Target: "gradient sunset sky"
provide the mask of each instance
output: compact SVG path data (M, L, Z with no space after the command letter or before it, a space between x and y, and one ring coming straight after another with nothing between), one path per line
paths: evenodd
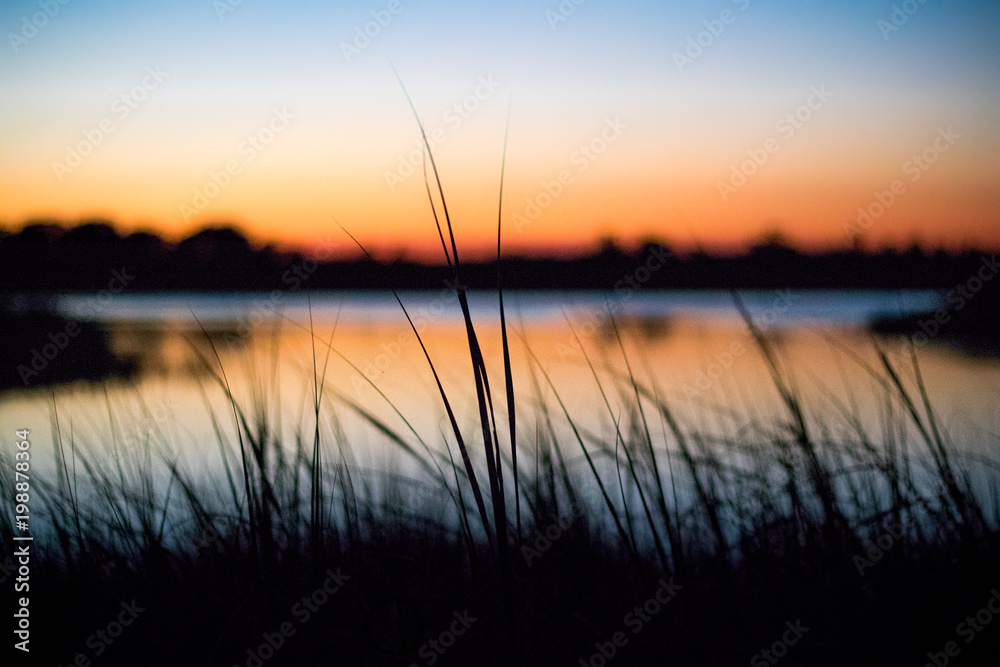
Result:
M773 229L806 246L845 245L862 208L873 214L863 238L871 245L1000 246L1000 4L993 2L779 2L716 0L709 2L512 1L496 2L191 0L178 2L44 1L5 1L0 9L5 44L0 49L0 225L15 230L28 219L108 217L126 229L148 228L175 238L209 222L232 221L257 239L306 246L344 242L334 218L375 249L423 254L439 248L420 169L419 132L392 67L400 73L431 136L459 243L469 249L495 247L497 193L508 106L510 127L504 202L505 249L536 252L583 248L608 235L627 241L655 236L683 246L733 247Z

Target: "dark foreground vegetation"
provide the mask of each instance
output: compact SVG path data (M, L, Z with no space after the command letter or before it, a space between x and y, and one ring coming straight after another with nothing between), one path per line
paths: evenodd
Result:
M136 414L110 413L86 430L53 403L56 443L32 442L39 462L53 445L59 474L33 475L31 588L32 664L161 665L765 665L879 665L932 665L928 653L965 665L992 665L1000 644L1000 605L1000 472L991 459L954 449L912 376L913 364L877 355L883 427L872 432L850 407L820 416L801 403L780 365L780 352L761 334L758 350L774 363L774 385L784 410L767 418L733 414L724 418L726 436L678 420L656 382L605 369L593 376L609 400L605 433L592 433L561 408L562 400L539 366L533 372L534 391L520 400L516 465L508 432L486 416L487 433L461 433L430 439L378 419L351 399L314 385L313 400L294 439L282 438L272 415L297 408L235 398L207 343L200 348L232 410L219 412L216 442L202 442L198 461L184 460L163 430ZM363 469L337 423L346 411L364 419L406 455L406 471ZM14 532L11 479L2 476L3 533ZM2 541L0 563L13 570L15 542ZM3 468L14 469L5 449Z

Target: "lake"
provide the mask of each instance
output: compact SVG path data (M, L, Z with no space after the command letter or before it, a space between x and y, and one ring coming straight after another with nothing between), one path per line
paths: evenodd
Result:
M372 417L414 440L406 422L435 449L451 434L434 378L404 314L390 292L120 295L97 311L85 296L61 296L57 307L65 316L98 319L110 330L113 349L140 360L141 373L133 379L10 392L0 396L0 424L5 431L29 426L38 444L50 443L55 413L65 438L71 432L77 445L99 449L150 441L171 447L200 469L215 469L219 459L213 419L227 436L235 438L231 406L215 374L223 371L238 405L287 443L312 439L314 376L323 383L321 423L346 436L362 466L408 468L408 458L372 426ZM633 417L628 372L663 400L688 428L720 440L787 416L764 360L728 293L715 291L636 292L617 295L593 292L513 292L505 295L521 443L534 442L542 406L559 434L571 433L559 402L588 437L614 443L617 420L623 429ZM785 376L801 397L815 431L832 440L857 437L848 414L872 434L884 433L891 420L900 418L899 406L888 406L874 345L862 326L872 315L917 313L938 306L938 294L927 291L778 291L741 292L749 312L775 345ZM1000 382L1000 363L994 359L970 357L933 341L918 350L919 371L942 429L960 451L995 454L1000 424L995 402ZM454 293L400 292L465 432L477 434L478 413L465 327ZM487 364L501 432L507 427L497 294L472 293L469 302ZM916 390L916 374L902 341L882 338L880 342L908 388Z

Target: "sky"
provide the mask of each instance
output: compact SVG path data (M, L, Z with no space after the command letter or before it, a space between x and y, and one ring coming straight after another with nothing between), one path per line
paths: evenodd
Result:
M400 80L408 92L429 136L459 246L471 253L495 251L501 167L509 120L501 214L505 251L547 254L585 249L608 237L631 243L654 237L682 247L736 248L776 231L802 247L910 245L1000 248L1000 3L964 1L853 2L720 0L700 3L584 0L443 2L404 0L325 2L248 0L114 1L5 0L0 9L4 42L0 47L0 226L15 229L29 220L107 218L126 229L148 229L176 239L206 224L232 222L257 240L301 247L351 247L339 224L376 252L435 258L441 250L423 179L421 135Z

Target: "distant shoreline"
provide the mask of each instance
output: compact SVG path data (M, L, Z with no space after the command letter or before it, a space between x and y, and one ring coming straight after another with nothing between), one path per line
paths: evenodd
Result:
M91 223L68 229L54 225L30 225L0 242L0 294L120 291L134 293L174 291L239 292L399 289L414 290L455 289L454 272L445 267L404 260L388 262L364 259L332 260L254 245L237 230L227 227L205 229L175 244L147 232L121 236L111 225ZM496 290L499 273L503 289L552 290L707 289L951 289L968 281L985 263L996 264L995 253L972 249L959 253L929 252L915 246L905 251L889 249L872 253L848 249L809 254L774 240L737 255L675 254L667 244L653 241L630 250L609 244L588 255L569 258L506 256L498 267L497 260L462 262L460 277L464 287Z

